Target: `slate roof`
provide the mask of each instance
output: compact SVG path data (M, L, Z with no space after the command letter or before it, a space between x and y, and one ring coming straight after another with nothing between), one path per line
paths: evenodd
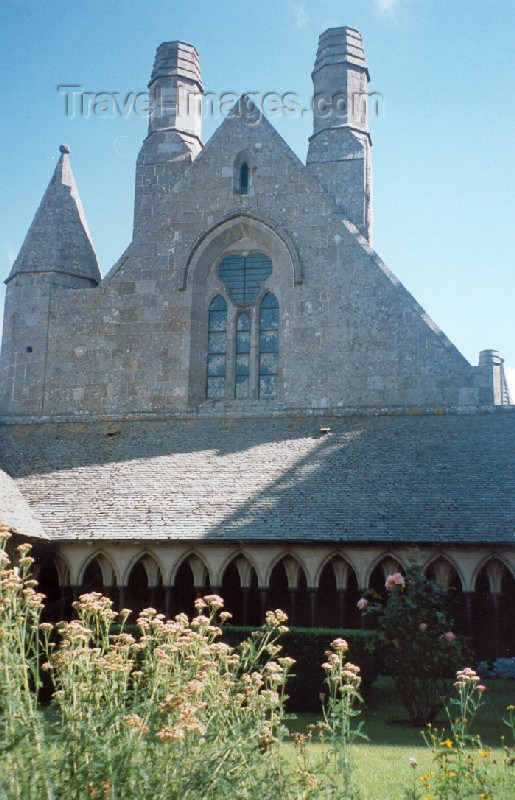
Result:
M371 542L515 543L515 413L500 410L496 413L477 415L368 416L253 418L176 418L118 422L50 423L27 425L4 425L0 430L0 465L11 473L51 539L250 540L273 540ZM321 427L331 427L330 435L320 435Z
M94 249L68 156L69 150L68 145L60 145L61 154L52 177L10 273L8 280L20 273L43 272L57 272L88 279L99 283L101 278Z
M3 530L32 538L47 538L40 521L36 519L27 502L13 479L0 469L0 538Z

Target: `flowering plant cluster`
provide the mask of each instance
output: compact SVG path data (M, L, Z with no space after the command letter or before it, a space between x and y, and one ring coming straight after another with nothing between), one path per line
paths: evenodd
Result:
M414 561L406 570L405 576L398 572L387 576L385 583L387 594L385 603L377 593L370 591L358 601L358 607L363 614L370 615L377 629L386 671L394 678L397 689L414 725L422 725L434 720L450 690L452 673L465 658L467 647L464 639L454 633L446 612L447 598L445 590L437 583L427 578L418 564Z
M220 624L229 618L218 595L208 595L195 601L197 615L190 619L183 613L170 620L149 607L138 618L139 635L134 636L125 629L130 610L122 610L119 632L112 633L117 616L109 599L96 592L82 595L74 605L77 618L56 624L41 623L42 598L29 574L32 561L25 544L16 551L17 567L13 567L4 548L0 550L0 747L3 762L0 774L0 798L22 800L198 800L217 800L230 794L250 800L293 800L336 797L358 798L352 780L349 746L354 736L349 719L357 713L359 669L343 659L347 646L343 640L333 641L326 666L329 695L318 734L330 747L310 749L303 760L298 747L294 766L279 744L285 732L283 725L286 682L295 661L281 656L280 635L288 630L282 610L268 611L265 624L236 649L220 641ZM50 709L42 711L37 702L43 679L51 683L53 696Z
M449 730L439 729L430 723L421 734L433 754L433 769L421 775L414 774L410 785L405 792L405 800L492 800L513 795L515 788L512 772L514 760L511 746L505 747L504 770L496 770L495 777L491 768L493 761L490 748L483 745L479 736L474 736L469 733L471 725L478 710L483 703L482 696L486 689L473 669L468 667L457 671L454 686L457 690L457 696L452 696L445 706ZM510 730L513 743L515 733L515 721L511 712L514 706L508 706L509 716L504 721ZM416 759L410 758L409 763L415 771L418 765Z

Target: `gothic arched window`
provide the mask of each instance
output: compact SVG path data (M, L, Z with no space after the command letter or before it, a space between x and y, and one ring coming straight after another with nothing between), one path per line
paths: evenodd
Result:
M240 167L240 173L239 188L240 194L244 195L248 194L249 184L249 168L247 163L243 162Z
M260 309L259 320L259 379L258 392L261 399L275 396L277 392L278 372L278 344L279 310L277 299L272 293L267 293L263 298Z
M207 397L215 399L223 398L225 394L227 361L227 303L221 295L217 295L210 304L208 318L208 344L207 367Z
M235 382L235 395L237 399L246 399L249 395L250 365L250 349L251 321L248 312L241 312L237 318L236 331L236 359Z

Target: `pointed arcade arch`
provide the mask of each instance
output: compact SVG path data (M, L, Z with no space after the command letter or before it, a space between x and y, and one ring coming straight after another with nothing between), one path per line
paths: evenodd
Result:
M492 556L481 565L475 576L474 585L475 591L473 596L474 608L474 642L477 655L483 659L493 660L499 657L510 657L515 650L515 633L512 620L513 616L512 612L515 602L515 581L511 571L505 563L496 556Z
M358 586L355 572L347 560L338 554L332 554L322 564L317 577L318 588L317 623L320 627L336 628L351 627L359 625L359 616L356 609L356 603L358 599Z
M145 553L134 559L128 570L127 579L126 604L132 611L135 618L145 608L152 607L161 612L163 611L164 605L162 571L157 561L152 555Z
M245 625L259 625L260 619L257 572L250 560L242 554L237 554L224 569L221 585L222 595L225 602L225 607L233 616L233 623Z

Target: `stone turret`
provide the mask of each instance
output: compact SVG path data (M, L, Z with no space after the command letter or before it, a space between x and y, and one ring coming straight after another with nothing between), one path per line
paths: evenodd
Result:
M152 210L165 192L183 176L186 168L201 150L202 88L198 53L192 45L175 41L163 43L158 47L149 84L150 108L148 135L141 148L136 167L136 180L134 230L135 235L145 225L145 221L152 215Z
M93 245L69 160L70 147L62 144L59 149L61 154L53 175L7 280L7 284L16 276L32 274L47 275L52 273L77 279L73 285L87 287L96 286L101 278Z
M62 297L66 306L71 290L85 290L88 297L101 280L98 264L69 160L70 147L61 144L59 161L7 280L2 347L0 357L0 414L37 414L43 411L49 346L52 344L51 321L58 321L60 312L56 312L56 298Z
M330 28L320 36L314 69L312 75L314 86L314 130L310 140L307 161L308 167L333 197L347 219L354 223L362 234L371 241L372 224L371 169L370 149L371 142L368 130L368 86L369 76L360 33L350 27Z

